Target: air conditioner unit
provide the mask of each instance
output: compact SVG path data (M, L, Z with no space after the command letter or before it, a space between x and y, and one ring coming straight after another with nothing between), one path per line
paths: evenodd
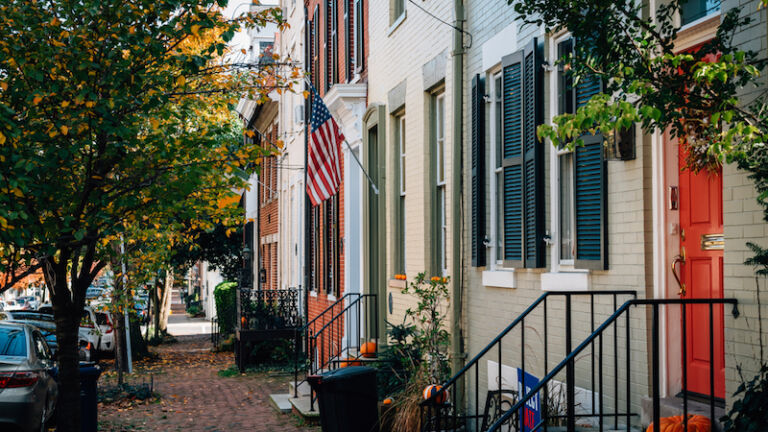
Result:
M294 123L300 124L304 122L304 106L305 105L301 104L299 105L294 107Z

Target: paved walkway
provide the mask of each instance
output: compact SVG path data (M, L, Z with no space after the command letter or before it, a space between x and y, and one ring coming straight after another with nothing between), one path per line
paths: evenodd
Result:
M287 375L279 373L261 373L244 376L220 377L217 373L234 365L233 353L212 353L208 336L177 336L180 342L159 347L153 350L159 354L159 358L150 362L137 362L136 372L128 382L135 383L148 382L153 377L155 392L162 394L158 400L143 402L124 401L100 405L100 431L204 431L208 432L243 431L316 431L320 429L301 426L297 417L278 413L268 402L270 392L286 392ZM109 372L103 379L104 384L114 383L115 376Z
M204 318L191 318L187 315L183 313L179 314L173 313L168 317L168 324L167 329L168 333L174 336L208 335L210 335L211 329L211 322Z

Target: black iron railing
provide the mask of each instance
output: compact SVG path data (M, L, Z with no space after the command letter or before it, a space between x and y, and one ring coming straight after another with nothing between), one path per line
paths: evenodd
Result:
M360 355L361 344L375 339L379 336L377 295L371 294L347 293L298 330L303 336L305 357L303 363L299 350L296 351L294 374L294 397L298 397L298 387L306 381L306 376L315 375L326 370L336 369L344 361L364 362L369 360ZM310 392L310 411L314 410L315 394ZM375 343L373 357L377 356L379 343ZM299 378L301 371L307 375L302 379Z
M213 346L216 351L220 346L220 341L221 337L220 334L220 330L218 318L211 318L211 342Z
M300 288L287 288L283 289L266 290L246 289L240 289L241 302L239 330L273 330L296 329L301 327L302 321L299 306L301 292Z
M505 426L517 424L515 419L527 403L541 392L546 395L549 388L556 382L555 378L560 371L566 370L568 391L565 414L561 416L544 417L536 424L530 425L529 430L534 431L541 429L546 430L553 417L559 417L565 420L568 431L576 431L576 419L580 417L592 417L597 419L599 430L604 430L606 418L612 419L612 429L618 429L623 419L623 430L632 430L633 419L638 414L632 412L632 396L644 396L640 390L633 391L631 354L632 328L630 324L630 312L633 307L651 307L651 391L653 432L660 432L661 405L660 348L659 338L661 309L679 305L681 312L682 391L683 419L683 430L687 430L689 406L688 377L688 339L687 331L689 316L686 308L706 308L708 312L708 323L697 321L697 325L707 326L709 333L709 395L704 395L709 404L709 417L712 422L716 422L715 409L716 405L715 382L715 306L718 305L718 314L722 315L721 305L731 304L733 317L738 317L737 301L733 299L718 299L696 298L694 299L635 299L625 302L606 320L526 393L520 396L514 404L489 427L487 431L498 431ZM624 407L619 407L619 393L614 394L615 403L612 413L605 413L603 385L603 355L604 335L613 327L614 351L617 345L618 324L622 315L625 319L625 372ZM574 378L573 370L577 357L590 347L594 350L596 343L598 347L598 384L591 389L593 395L598 394L598 408L591 413L575 415ZM618 392L619 387L616 382L613 389ZM697 314L699 321L703 315ZM614 375L615 380L618 373L617 369ZM713 424L712 430L718 430Z
M484 348L457 373L444 384L441 389L421 404L421 419L422 431L438 431L455 429L464 426L476 431L484 431L506 412L509 407L516 404L519 398L518 391L504 388L502 366L518 366L522 380L522 388L525 388L525 374L535 369L526 363L527 338L540 337L541 349L536 359L543 362L544 374L547 374L549 352L553 345L549 340L553 331L564 338L565 353L571 352L573 335L572 316L574 312L574 298L586 298L578 312L583 313L586 307L590 322L590 332L597 326L595 300L606 297L615 311L619 306L619 297L636 297L636 292L632 290L614 291L552 291L544 293L507 326ZM480 375L483 359L496 362L496 389L488 389L484 399L481 394ZM463 392L460 386L471 379L473 407L461 402ZM519 358L504 357L504 348L519 352ZM556 314L564 313L563 325L557 325L558 321L562 322L563 315L550 316L557 305ZM517 424L517 419L507 418L505 425ZM547 406L548 393L544 391L543 406ZM593 383L597 377L593 366L591 374ZM540 322L541 326L526 327L526 319L529 325ZM575 374L574 370L569 369L569 375ZM591 352L593 360L597 353ZM435 403L442 400L446 402Z

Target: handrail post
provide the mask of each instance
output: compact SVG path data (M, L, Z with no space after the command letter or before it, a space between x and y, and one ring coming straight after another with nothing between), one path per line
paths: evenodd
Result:
M567 430L570 432L575 432L575 367L573 359L568 361L566 368L567 394ZM566 356L570 355L572 350L572 323L571 298L570 294L566 294L565 298L566 304L566 317L565 321L566 326L565 330Z
M660 390L659 351L659 309L658 304L654 303L652 306L652 381L653 428L653 432L661 432L660 421Z

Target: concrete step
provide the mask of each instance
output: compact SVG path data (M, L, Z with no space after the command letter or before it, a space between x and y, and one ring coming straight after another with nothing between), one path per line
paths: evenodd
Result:
M311 393L311 389L309 383L305 381L300 381L298 385L298 396L306 396ZM288 386L289 388L289 393L292 397L295 393L294 389L295 385L293 381L290 381Z
M292 407L292 411L303 418L305 422L309 423L311 425L315 425L319 424L320 420L318 401L316 400L314 404L313 410L310 410L310 396L302 396L298 398L290 398L289 401Z
M292 410L292 406L290 400L292 396L291 394L270 394L270 402L274 408L283 413L290 413Z
M680 397L669 397L660 399L660 417L682 415L683 411L683 399ZM688 414L699 415L710 418L710 404L689 399L688 400ZM652 422L653 410L653 403L651 397L644 397L642 400L641 423L647 425ZM722 431L722 426L718 420L725 415L725 409L716 405L712 431L717 432Z

